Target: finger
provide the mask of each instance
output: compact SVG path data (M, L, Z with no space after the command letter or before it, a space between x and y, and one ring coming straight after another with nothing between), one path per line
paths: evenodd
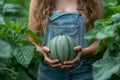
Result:
M71 65L77 63L80 59L80 55L79 55L76 57L71 61L66 61L62 64L67 65Z
M70 68L74 66L72 65L65 65L61 66L61 68Z
M43 51L48 52L46 53L50 52L49 48L47 47L43 47Z
M79 60L73 60L71 61L66 61L62 64L66 65L70 65L74 64Z
M77 51L81 51L82 49L82 47L80 46L74 47L74 50Z
M77 52L82 50L82 47L80 46L74 47L74 50L77 51Z
M47 63L52 65L55 64L59 63L59 60L58 59L52 60L48 57L46 55L45 60Z
M56 64L50 66L54 67L61 67L63 65L60 63Z

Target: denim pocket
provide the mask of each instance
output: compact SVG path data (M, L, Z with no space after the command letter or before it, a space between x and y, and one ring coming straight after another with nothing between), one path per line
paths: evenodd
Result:
M62 28L64 27L59 27L55 26L57 27L53 27L53 35L54 37L60 35L61 34L69 36L72 38L73 38L73 39L76 44L76 45L80 45L80 27L78 26L71 27L67 28L69 27Z

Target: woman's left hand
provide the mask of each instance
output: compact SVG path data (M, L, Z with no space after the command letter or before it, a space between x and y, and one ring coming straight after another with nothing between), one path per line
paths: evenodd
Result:
M81 46L78 46L74 47L74 50L78 53L76 57L71 61L65 61L61 67L62 68L69 68L73 67L74 63L75 64L80 60L82 48Z

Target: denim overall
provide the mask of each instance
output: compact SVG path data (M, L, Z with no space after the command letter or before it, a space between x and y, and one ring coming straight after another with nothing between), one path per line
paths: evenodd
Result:
M47 22L47 25L45 37L44 39L43 46L48 46L49 41L54 37L61 34L62 33L63 35L67 35L71 37L72 37L78 47L79 45L82 46L84 48L90 46L89 41L84 39L84 34L85 36L86 30L85 23L83 18L80 14L79 12L53 12L50 17L51 20ZM37 80L93 80L92 73L92 63L95 61L91 58L80 58L82 59L71 68L70 69L54 68L52 67L43 60L41 58L38 72L38 75Z

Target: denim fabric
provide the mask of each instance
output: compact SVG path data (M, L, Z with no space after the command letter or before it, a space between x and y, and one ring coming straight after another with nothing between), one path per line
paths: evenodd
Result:
M44 62L44 60L40 60L40 62L38 74L37 80L93 80L92 71L92 65L91 65L94 61L94 59L88 58L84 59L82 59L76 64L71 68L69 69L55 68L51 67L51 66Z
M54 37L61 34L61 33L65 35L67 35L71 37L72 37L76 44L77 45L79 45L85 48L86 47L90 45L88 40L86 40L85 41L84 36L86 32L86 30L84 20L82 16L77 12L54 12L53 14L52 12L50 19L52 20L48 21L47 20L47 25L46 32L43 44L43 46L48 46L50 40ZM54 68L49 65L46 63L45 62L45 61L41 59L40 62L38 73L38 75L37 80L92 80L92 64L94 61L94 59L90 58L84 58L82 59L71 68L69 69Z
M48 24L46 25L48 25L46 29L46 34L45 39L43 43L43 46L47 46L48 45L50 40L54 37L61 34L61 33L65 35L67 35L71 37L72 37L76 44L77 45L79 45L83 47L83 48L89 46L89 41L84 39L84 34L85 36L86 30L85 23L83 17L77 12L55 12L51 15L51 19L48 23L47 21Z

